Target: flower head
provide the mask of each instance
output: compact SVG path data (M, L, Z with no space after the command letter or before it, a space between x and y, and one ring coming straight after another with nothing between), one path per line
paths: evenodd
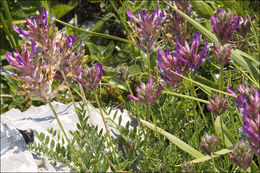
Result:
M229 154L229 158L237 165L244 170L245 170L251 165L252 159L252 152L249 146L248 142L244 141L239 141L241 142L237 142L233 147L233 153L231 154Z
M213 113L215 115L220 115L224 113L226 109L228 104L226 100L225 101L225 96L224 96L220 99L215 93L213 96L214 100L210 98L209 101L211 104L212 105L207 105L207 109Z
M243 132L247 138L250 147L255 154L259 157L260 157L260 109L260 91L255 87L253 85L249 88L248 86L242 85L239 84L238 89L239 94L235 94L233 86L227 89L227 93L228 92L237 96L237 98L233 98L234 101L237 102L237 106L239 107L240 112L243 117Z
M228 45L230 46L224 48L221 44L218 48L214 42L214 54L217 59L218 63L222 66L223 66L228 62L230 54L231 54L232 45Z
M239 27L237 29L238 33L243 37L245 37L248 32L249 30L250 32L251 25L247 16L244 20L242 16L239 16L240 21L239 23ZM252 21L252 16L251 19Z
M146 10L141 10L143 11L138 12L138 17L134 16L131 11L127 8L126 12L128 16L132 21L129 24L132 29L138 40L136 44L141 50L145 52L149 51L150 52L154 50L155 48L155 44L157 40L158 34L159 36L159 31L163 22L164 17L164 13L161 9L160 13L157 5L156 8L154 12L149 16ZM132 20L133 21L134 21L138 24L137 25L133 24ZM132 37L131 40L133 40Z
M39 16L38 18L34 17L34 16L29 19L28 17L25 17L27 24L27 26L26 26L28 30L24 30L20 28L15 25L13 25L14 30L21 35L28 39L38 41L36 42L40 42L44 45L48 44L49 38L48 34L51 26L54 26L54 24L52 20L52 16L50 12L49 17L49 22L47 22L48 14L45 8L46 7L42 7L42 12Z
M58 91L58 89L64 84L62 84L57 88L53 90L52 88L52 84L54 76L56 72L56 70L49 65L44 64L40 61L36 54L37 50L35 44L32 40L31 43L31 51L30 53L28 47L27 49L27 44L28 43L24 42L22 51L21 55L17 50L12 54L9 52L6 53L6 57L10 65L16 68L11 74L13 78L20 80L23 84L20 89L25 92L29 92L29 95L34 96L46 102L51 100L57 95Z
M100 82L102 75L102 65L101 63L97 63L96 66L88 67L87 67L81 71L80 77L76 78L78 79L76 80L89 90L92 91L96 90Z
M233 34L233 33L239 26L239 18L238 14L236 17L230 10L228 13L224 10L220 8L220 9L217 10L217 17L213 16L212 15L210 20L211 22L211 26L221 44L223 45L228 42L231 38Z
M141 103L144 104L149 105L147 104L152 104L156 99L156 98L161 91L162 90L162 86L160 85L155 94L153 96L154 88L154 84L152 82L152 76L150 76L149 83L147 84L143 83L142 82L140 87L137 86L136 89L137 93L137 97L130 95L128 95L129 98L133 100Z
M190 64L192 67L199 68L199 67L203 62L206 57L206 53L208 49L208 40L206 40L205 47L200 51L202 52L198 53L198 49L200 44L201 35L200 32L197 32L197 33L193 38L191 45L188 44L187 41L184 41L184 46L180 44L178 40L176 40L177 47L176 48L176 52L179 57L186 63Z
M201 137L201 140L202 144L200 144L200 147L203 152L209 155L211 155L215 149L218 139L215 135L209 135L207 132L205 135Z
M115 79L116 79L123 82L127 81L129 73L129 67L125 65L121 65L117 67L116 72Z
M172 55L171 56L168 49L167 49L165 50L164 51L164 55L159 49L158 52L157 57L159 68L160 68L162 72L161 73L162 78L170 85L174 87L176 87L178 83L179 83L182 81L182 77L178 76L178 75L173 73L172 71L173 71L182 75L186 75L185 74L189 68L189 65L186 64L185 68L183 70L183 65L184 65L183 61L177 56L176 52Z

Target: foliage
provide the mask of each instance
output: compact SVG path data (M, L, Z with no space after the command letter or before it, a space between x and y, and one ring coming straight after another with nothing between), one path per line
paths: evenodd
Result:
M101 80L101 84L93 87L91 92L79 84L82 75L74 77L73 81L66 80L67 74L63 78L66 84L59 92L55 99L64 103L73 102L79 121L76 125L76 130L70 132L71 139L67 139L65 130L48 129L48 134L35 132L38 141L30 145L30 149L72 168L76 171L99 172L113 171L180 172L182 163L191 163L195 165L195 170L201 172L239 172L239 168L226 156L232 152L232 146L242 139L250 140L250 147L255 141L254 136L259 130L257 124L260 112L253 118L245 120L251 107L259 109L259 57L260 53L259 42L259 10L254 7L257 1L224 1L220 0L176 1L100 1L92 0L87 2L79 1L71 1L61 4L62 0L27 3L22 1L5 3L1 1L1 72L1 114L13 108L25 110L31 105L40 105L45 103L35 97L28 98L30 92L23 94L19 90L23 85L22 81L12 78L8 71L16 72L6 56L7 52L12 52L15 47L21 52L23 42L13 30L12 23L24 28L24 16L30 17L43 6L55 16L54 22L59 25L59 29L64 26L66 37L77 35L77 41L72 43L74 52L84 44L82 50L89 57L81 64L84 69L99 63L99 73L87 75L87 70L83 71L88 82ZM108 116L103 122L113 127L120 135L111 142L109 133L96 128L88 122L87 106L98 107L100 115L104 118L103 113ZM201 138L206 133L215 135L218 139L215 152L203 153L200 148ZM79 21L86 10L84 4L91 8L98 8L98 17L92 19L95 23L91 26L83 27ZM131 118L136 122L135 126L127 122L125 126L121 125L122 117L117 111L111 116L113 106L127 110ZM251 165L246 171L259 172L259 156L255 153ZM229 27L234 30L222 34L216 31L223 29L220 24L232 23ZM149 102L145 100L153 96L155 91L163 85L163 89L156 99ZM127 66L127 78L118 80L117 76L123 75L119 67ZM68 24L61 16L70 15L74 20L74 24ZM245 23L243 33L239 32L238 25L242 27L242 22L247 20L249 24ZM62 82L54 81L52 87L57 88ZM129 98L145 99L140 103L135 102ZM249 87L245 89L243 96L241 89L242 84ZM82 101L76 108L75 101ZM156 16L145 18L152 13ZM253 134L244 134L245 130ZM242 126L249 123L250 127ZM218 17L220 13L224 18ZM154 46L149 45L149 40ZM137 44L141 42L143 47ZM243 20L236 15L242 16ZM242 102L239 96L243 97Z

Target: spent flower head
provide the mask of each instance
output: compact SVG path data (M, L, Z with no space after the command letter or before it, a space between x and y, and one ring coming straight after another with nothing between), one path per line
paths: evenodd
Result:
M128 80L129 72L129 68L128 66L123 64L123 65L118 66L116 69L116 73L114 77L116 78L114 79L124 82Z
M191 173L195 172L195 165L189 161L186 161L181 165L182 169L182 173Z
M242 16L239 16L240 19L239 26L237 29L238 33L243 37L245 37L248 32L250 31L251 27L250 21L249 20L247 16L244 20ZM253 18L254 17L251 17L251 21Z
M154 51L156 42L161 28L164 21L164 14L163 10L159 11L159 9L157 5L156 8L154 12L149 16L147 11L143 10L137 13L137 17L133 15L131 11L130 11L127 7L126 12L128 16L131 20L128 24L129 24L138 40L135 44L144 52L150 51L148 52L150 52ZM135 21L138 24L135 24L131 21ZM133 41L133 37L129 39Z
M228 104L226 100L225 101L225 96L224 96L220 99L218 95L216 94L214 94L213 97L213 99L209 98L211 99L209 99L210 105L206 105L208 110L212 112L215 115L220 115L224 113L226 109Z
M221 44L219 47L214 43L214 54L218 62L221 66L223 66L228 62L230 54L231 54L232 45L228 45L230 46L224 48Z
M95 91L97 88L101 80L102 74L102 65L101 63L97 63L96 66L88 67L84 68L77 79L77 81L89 90L91 91Z
M210 22L211 20L211 26L221 44L223 45L228 42L231 38L233 34L233 33L239 26L239 18L238 14L236 17L232 12L232 11L227 12L221 8L217 10L217 16L211 16Z
M247 141L238 141L233 147L233 153L231 154L229 154L229 158L238 166L244 170L245 170L251 165L252 161L252 156L253 158L252 152Z
M197 32L195 36L192 37L192 42L190 46L186 40L184 42L184 46L180 44L178 40L176 40L177 47L176 48L176 52L179 57L186 63L192 66L192 67L199 68L200 65L202 64L206 57L206 53L208 50L208 40L206 40L204 48L198 54L198 49L200 45L200 42L201 36L200 32Z
M134 96L129 94L128 97L133 100L146 105L151 104L156 100L156 98L161 91L162 90L162 86L160 85L157 90L155 94L153 95L154 90L154 86L155 86L152 81L152 76L150 76L149 82L147 84L143 83L142 82L140 87L137 86L136 89L137 93L137 97Z
M201 140L202 144L200 144L200 147L203 152L209 155L210 155L214 152L218 139L215 135L211 134L213 135L209 135L208 133L205 133L205 135L201 137Z
M160 50L158 50L157 59L162 78L170 85L174 87L175 87L182 81L182 77L177 75L172 72L173 71L182 75L186 75L185 74L189 68L189 66L187 63L184 69L184 64L183 62L177 55L175 51L171 56L168 49L165 49L164 51L164 55Z

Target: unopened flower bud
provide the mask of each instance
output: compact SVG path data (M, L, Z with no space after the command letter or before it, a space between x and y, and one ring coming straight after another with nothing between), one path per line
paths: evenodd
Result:
M224 113L226 109L228 104L226 100L225 101L225 96L224 96L220 99L215 93L213 96L213 99L210 98L209 101L211 104L212 105L207 105L207 109L213 113L215 115L220 115Z
M80 77L76 78L78 79L76 80L89 90L93 91L96 90L100 82L102 75L102 65L101 63L97 63L95 68L94 66L91 67L87 67L81 71Z
M215 149L218 139L215 135L209 135L207 132L205 135L201 137L201 140L202 144L200 144L200 147L203 152L209 155L211 155Z
M249 146L248 142L242 141L238 142L233 146L233 153L231 154L229 154L229 158L238 166L244 170L245 170L251 165L252 159L252 152Z
M231 54L232 45L228 45L230 46L224 48L221 44L218 48L214 42L214 54L218 62L221 66L223 66L228 62L230 54Z

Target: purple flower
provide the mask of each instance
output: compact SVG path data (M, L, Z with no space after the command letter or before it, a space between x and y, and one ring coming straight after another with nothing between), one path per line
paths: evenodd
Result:
M232 45L228 45L230 46L224 48L221 44L218 48L214 42L214 54L217 59L218 63L222 66L223 66L228 62L230 54L231 54Z
M228 42L231 38L233 34L233 33L239 26L239 18L238 14L236 17L230 10L228 13L224 10L220 8L220 9L217 10L217 17L213 16L211 16L211 20L210 18L212 28L221 44L223 45Z
M49 16L49 23L47 22L47 18L48 16L45 7L42 7L42 12L38 18L34 17L34 16L29 19L28 17L25 17L27 24L27 26L26 26L28 30L24 30L20 28L15 25L13 25L14 30L21 35L28 39L33 40L36 42L39 42L44 45L48 45L49 39L49 35L48 37L50 26L51 28L51 13ZM54 30L54 27L53 28Z
M38 60L38 58L36 54L37 50L33 41L31 41L31 52L28 50L26 41L24 42L22 51L21 55L17 50L13 53L13 55L9 52L6 53L6 59L8 60L9 64L16 68L17 69L10 73L14 79L20 80L23 84L20 88L22 92L28 92L30 96L34 96L42 100L47 102L52 100L57 94L59 89L63 84L62 84L57 88L53 90L52 88L53 76L55 75L56 71L56 70Z
M259 157L260 157L260 109L260 92L257 88L252 85L250 88L244 85L245 84L241 85L239 84L238 88L239 94L235 94L234 89L235 88L231 87L226 91L232 94L237 95L237 98L233 98L234 101L237 102L239 108L242 116L243 116L243 132L246 136L249 143L249 145L253 152Z
M210 105L206 105L208 110L212 112L215 115L220 115L224 113L226 109L228 104L226 100L225 101L225 96L224 96L220 99L215 93L213 96L214 100L210 98L209 101L212 104Z
M176 51L173 55L174 56L170 55L168 48L167 50L164 50L164 55L159 49L158 52L157 57L159 68L160 68L162 72L161 73L162 78L170 85L174 87L176 87L178 83L179 83L182 81L182 77L178 76L178 75L173 73L172 71L173 71L182 75L186 75L185 74L189 68L190 67L186 64L185 68L182 71L182 68L184 64L182 60L176 55Z
M179 57L183 59L184 62L189 64L194 67L199 68L199 67L203 62L206 57L206 53L208 49L208 40L206 40L205 46L201 52L199 53L198 54L198 49L200 44L200 40L201 36L200 32L196 32L198 33L194 36L193 35L193 40L190 46L187 42L188 41L184 41L185 46L183 46L178 42L180 41L176 40L177 47L176 48L176 52Z
M244 170L245 170L251 165L252 159L252 152L248 144L248 142L242 141L238 142L233 146L233 153L231 154L229 154L229 158L238 166Z
M154 84L152 82L152 76L150 76L149 83L147 84L141 83L140 89L137 85L136 89L137 93L137 97L130 95L128 95L129 98L133 100L146 105L151 104L156 100L156 98L161 91L162 90L162 86L160 85L155 94L153 96L154 88Z
M255 118L256 119L253 119L248 116L243 116L243 131L244 133L247 137L250 147L255 154L259 157L260 155L260 124L260 114L258 111L258 113Z
M251 25L247 16L245 19L245 21L242 16L239 16L240 19L239 26L237 29L238 33L243 37L245 37L248 32L249 30L250 32L251 26ZM254 17L251 17L251 21L252 19Z
M23 47L21 55L16 48L14 53L13 51L13 55L9 52L6 53L6 58L8 62L11 66L15 67L18 69L20 69L20 73L23 75L25 75L31 73L34 68L35 70L35 63L33 63L33 57L34 57L36 53L36 49L35 44L32 40L31 43L31 52L29 52L29 50L27 48L26 42L24 42Z
M101 63L97 63L95 67L94 66L90 67L87 67L84 69L82 71L79 78L77 78L77 81L89 90L92 91L96 90L100 82L102 75L102 65Z
M200 147L203 152L209 155L211 155L215 149L218 139L215 135L210 135L207 133L205 133L205 135L201 137L201 140L202 144L200 144Z
M58 70L55 76L56 81L57 80L62 81L64 80L60 72L60 70L64 70L63 71L66 76L68 82L72 82L72 79L77 79L80 74L82 70L82 66L83 62L88 58L84 55L85 51L83 45L78 48L75 52L72 52L75 43L77 39L77 35L75 33L74 37L72 36L68 36L62 39L64 43L60 42L56 42L56 47L53 52L54 56L52 57L58 59L58 61L53 63L55 64L59 64ZM64 42L65 38L67 40Z
M159 33L159 31L163 22L164 17L164 13L161 9L160 13L157 5L156 8L154 12L149 16L146 10L143 10L138 13L138 17L134 16L128 8L127 7L126 12L129 18L136 22L138 25L133 24L132 20L129 24L129 25L132 29L138 40L136 44L141 50L145 52L149 51L150 52L154 50L155 48L155 44L157 40ZM133 40L133 37L129 39Z

